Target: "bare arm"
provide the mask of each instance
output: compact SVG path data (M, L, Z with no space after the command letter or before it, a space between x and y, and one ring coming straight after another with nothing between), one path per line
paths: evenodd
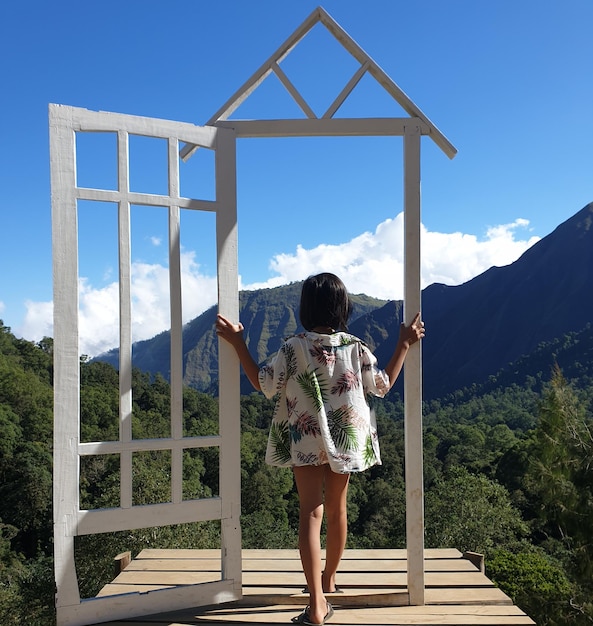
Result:
M425 335L424 324L420 319L421 312L418 312L408 327L403 322L400 327L399 338L393 353L385 369L390 381L390 385L393 385L400 373L410 346L422 339Z
M218 313L216 324L216 331L217 335L232 345L238 356L244 371L253 386L257 390L261 390L258 377L259 371L259 367L248 350L243 335L244 326L240 323L234 324Z

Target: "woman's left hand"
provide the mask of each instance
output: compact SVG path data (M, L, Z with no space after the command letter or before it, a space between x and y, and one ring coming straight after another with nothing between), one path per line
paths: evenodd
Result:
M425 337L425 331L424 322L420 320L421 313L418 312L408 327L403 322L400 327L400 341L408 347Z

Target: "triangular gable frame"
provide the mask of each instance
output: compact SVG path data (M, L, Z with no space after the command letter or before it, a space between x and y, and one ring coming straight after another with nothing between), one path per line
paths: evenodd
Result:
M347 134L374 135L403 135L402 123L414 117L423 134L429 135L449 158L453 158L458 151L436 126L385 72L322 7L317 7L301 25L225 103L205 124L216 126L232 126L240 137L291 136L335 136ZM279 65L317 23L321 23L358 62L360 66L320 119L317 116ZM348 123L354 120L332 118L367 71L408 114L410 118L357 118L359 132L344 132ZM307 118L299 120L228 120L232 114L263 82L272 72L276 75ZM198 146L188 144L181 151L182 158L188 159Z
M242 85L208 121L205 125L232 128L236 137L377 136L402 136L404 148L404 319L408 325L417 311L421 310L420 197L420 140L422 135L428 135L450 159L455 157L457 150L428 117L355 41L335 21L323 8L317 7L309 16L257 71ZM424 562L424 505L422 419L422 367L420 346L416 343L410 350L406 359L404 383L405 419L406 530L407 558L407 582L410 605L423 605L425 601ZM302 96L280 67L281 62L317 23L323 24L328 30L361 65L337 96L322 117L318 118ZM229 119L232 114L258 87L272 72L276 75L305 115L304 119L248 120ZM390 94L410 117L404 118L333 118L335 114L367 71ZM187 143L179 153L184 160L188 159L198 147Z

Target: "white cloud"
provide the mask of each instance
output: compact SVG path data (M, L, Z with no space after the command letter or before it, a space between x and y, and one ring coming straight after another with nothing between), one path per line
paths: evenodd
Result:
M99 288L92 286L85 277L79 280L79 311L80 353L94 356L119 345L119 285L114 282ZM132 263L132 332L134 341L148 339L170 327L169 298L169 269L159 264ZM183 323L189 322L215 303L217 290L216 278L202 274L193 252L183 252L181 260L183 311ZM21 334L34 341L38 341L45 336L53 336L53 304L49 302L28 302L26 304L27 311Z
M19 334L31 341L39 341L44 337L53 337L53 302L37 302L28 300L25 301L26 313L24 322Z
M0 301L0 313L4 312L5 306L4 302Z
M241 289L269 288L304 279L309 275L323 271L333 272L340 276L352 293L362 293L384 299L402 299L403 293L403 214L380 223L373 233L367 231L345 243L334 245L323 244L311 249L300 246L292 253L278 254L270 260L270 269L275 275L264 282L241 285ZM491 267L506 265L512 262L540 238L519 238L517 231L528 228L528 220L518 219L512 223L489 228L483 240L472 234L431 232L422 227L422 256L421 283L423 288L435 282L456 285L467 281ZM169 282L168 269L162 265L136 262L132 266L132 305L133 337L135 341L151 338L169 327ZM93 356L118 345L118 284L113 282L102 287L95 287L83 278L80 282L80 352ZM207 274L196 261L194 252L183 251L181 262L183 305L183 323L190 321L215 303L217 291L216 278ZM52 336L52 302L26 302L27 312L21 335L38 342L43 336Z
M474 235L458 233L445 234L423 230L422 235L422 287L438 282L450 285L463 284L493 266L503 266L512 263L534 244L539 241L539 237L530 237L526 239L516 239L516 231L521 228L527 228L529 222L521 218L512 223L489 228L484 239L480 240Z
M340 276L352 293L362 293L384 299L401 299L403 295L404 278L403 237L404 227L403 212L394 219L389 219L378 225L374 233L366 232L345 243L334 245L323 244L311 249L298 246L295 252L278 254L271 260L270 268L276 275L267 281L245 285L244 289L272 287L303 279L312 274L328 270ZM422 227L421 234L422 257L421 280L422 288L436 282L452 285L462 284L493 266L502 266L511 263L540 238L534 237L523 239L516 238L516 229L528 227L529 221L518 218L514 223L489 228L483 241L471 234L431 232Z

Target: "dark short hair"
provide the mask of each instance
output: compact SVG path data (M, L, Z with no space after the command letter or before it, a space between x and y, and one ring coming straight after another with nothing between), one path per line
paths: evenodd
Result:
M347 330L347 323L352 311L352 305L345 285L337 276L331 273L322 273L309 277L305 280L302 287L299 314L301 323L307 332L318 326L324 326L339 330Z

